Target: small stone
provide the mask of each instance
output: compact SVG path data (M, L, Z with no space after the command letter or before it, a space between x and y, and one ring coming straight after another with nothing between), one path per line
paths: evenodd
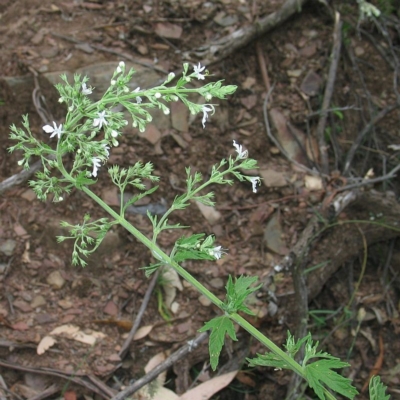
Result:
M117 306L113 301L109 301L103 310L104 313L113 316L117 316L119 311Z
M6 240L0 244L0 252L4 253L7 256L11 256L16 246L16 241L11 239L8 239Z
M31 306L26 302L22 300L15 300L13 304L15 308L16 308L24 312L31 312L32 310Z
M65 282L65 279L62 277L60 272L58 271L54 271L46 278L47 283L55 289L60 289L64 286Z
M209 282L212 287L218 289L223 287L224 285L224 281L220 278L214 278L209 281L211 282Z
M63 299L57 302L59 303L57 303L61 308L65 310L70 309L73 305L74 304L70 301Z
M36 296L35 296L30 304L33 309L46 305L46 301L44 297L40 295Z
M363 47L357 46L354 51L356 56L359 57L365 54L365 51Z
M212 304L211 300L210 300L206 297L203 295L201 295L198 299L198 300L203 306L207 307L211 305Z

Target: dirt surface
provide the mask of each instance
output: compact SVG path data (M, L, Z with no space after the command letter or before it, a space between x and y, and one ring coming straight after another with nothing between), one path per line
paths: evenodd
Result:
M377 27L366 21L357 33L358 8L345 2L334 4L344 18L341 58L339 62L325 133L328 144L329 170L322 181L290 162L267 136L263 110L268 85L263 76L275 85L268 105L271 128L291 159L312 170L322 164L316 132L330 65L334 22L328 9L314 1L277 28L212 66L207 66L215 78L238 86L238 91L220 106L203 131L199 115L193 121L179 106L171 110L171 117L152 124L143 135L133 128L127 129L109 161L126 167L138 161L151 161L161 178L160 189L144 204L169 205L185 185L185 166L208 176L211 166L234 152L233 139L242 144L259 163L264 181L256 195L249 184L241 183L216 188L216 218L201 212L196 205L172 215L170 223L190 226L186 233L213 233L227 254L216 262L186 262L185 268L222 299L228 274L259 276L264 290L250 305L259 317L251 321L278 345L285 341L287 329L296 332L299 313L290 272L276 269L302 239L309 222L320 215L318 230L337 221L380 219L385 209L388 224L398 221L399 181L391 178L358 190L373 191L375 202L372 210L359 202L331 220L328 213L342 187L352 182L342 175L346 155L357 136L376 114L396 102L391 64L398 58L399 22L395 13L384 16L393 47L389 49ZM141 268L153 261L149 252L120 227L110 232L85 269L71 266L71 243L57 243L55 236L65 234L59 222L80 223L86 212L96 219L105 215L82 192L74 191L62 203L39 202L26 182L0 193L0 376L4 381L0 388L4 398L32 398L53 384L55 392L41 398L105 398L144 375L144 367L155 354L170 354L195 336L199 328L218 312L189 285L176 292L167 323L159 308L166 296L161 286L157 286L140 325L153 328L131 344L128 355L122 360L118 355L150 283ZM0 63L1 67L0 104L0 182L20 171L18 153L9 154L9 124L20 125L21 115L29 113L33 133L50 144L42 129L44 122L31 100L37 72L39 87L55 120L62 122L64 110L52 85L61 72L87 72L99 91L110 68L115 68L120 60L132 63L148 86L165 76L162 71L178 71L186 60L195 65L202 59L185 60L181 55L256 22L260 18L279 9L284 1L258 1L224 0L212 2L196 1L58 1L3 1L0 7ZM310 288L308 328L328 352L352 364L343 374L351 377L360 392L376 362L382 361L378 371L394 399L400 397L400 351L399 288L400 247L397 233L386 228L377 234L374 226L361 223L356 227L344 224L341 230L327 229L315 239L305 257L306 269L334 260L340 252L343 256L328 276L314 272ZM376 122L352 160L351 176L363 178L371 168L377 178L386 174L399 163L399 153L387 146L399 144L399 113L395 110ZM224 399L284 399L291 376L286 372L243 368L234 381L218 395ZM214 376L207 366L207 347L205 343L167 373L167 386L179 395L187 391L196 372L203 370L200 381ZM239 341L222 353L221 365L230 363L225 372L241 368L239 353L248 356L264 350L239 329ZM78 329L82 341L65 333L54 336L56 343L38 355L38 346L53 330L69 323ZM115 207L118 203L117 193L105 174L101 175L94 191ZM128 219L146 235L151 235L151 225L146 216L132 212ZM161 237L159 243L167 252L184 232L176 230ZM382 194L391 198L383 206ZM359 322L360 309L367 315Z

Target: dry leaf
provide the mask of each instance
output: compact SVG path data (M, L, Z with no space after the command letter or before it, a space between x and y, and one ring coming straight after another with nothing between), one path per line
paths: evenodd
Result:
M180 38L182 33L182 29L180 26L167 22L163 23L160 23L156 24L155 31L159 36L172 39L178 39Z
M155 325L146 325L148 326L144 326L138 329L133 338L133 340L139 340L145 337L150 333L154 326Z
M193 389L188 391L178 398L181 400L206 400L212 397L213 395L227 386L228 386L235 377L239 370L236 370L229 373L218 376L203 383Z
M80 328L71 324L65 324L67 325L63 325L56 328L52 331L49 333L52 335L57 335L64 334L70 337L74 334L80 330Z
M56 341L53 337L49 336L44 336L46 337L43 337L37 347L37 354L40 355L44 354L44 352L54 345L56 342Z

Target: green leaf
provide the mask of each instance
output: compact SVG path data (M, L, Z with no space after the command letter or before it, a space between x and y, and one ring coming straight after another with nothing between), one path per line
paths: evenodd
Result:
M228 334L231 339L236 341L237 340L232 321L226 316L221 316L212 319L205 324L199 331L200 333L211 329L211 333L209 341L209 350L211 367L215 371L218 365L219 359L220 354L225 340L225 335Z
M369 386L370 400L388 400L390 399L390 395L386 395L386 391L387 387L382 383L380 377L378 376L373 376L369 383Z
M253 359L247 359L248 362L250 367L260 366L271 367L278 369L291 369L289 365L284 362L281 358L277 356L273 353L268 353L263 355L261 354L257 354L257 357Z
M227 294L225 302L225 311L229 313L234 313L240 311L244 312L250 315L254 314L246 307L244 303L249 294L259 289L261 285L251 288L249 287L256 282L258 278L256 277L247 277L242 275L238 278L236 278L234 283L230 275L226 286Z
M338 359L331 356L329 359L323 359L307 365L305 367L305 375L309 385L321 400L325 400L325 392L323 384L332 390L340 394L349 399L353 399L358 392L351 384L351 380L340 375L332 369L342 368L350 365L348 363L342 362Z

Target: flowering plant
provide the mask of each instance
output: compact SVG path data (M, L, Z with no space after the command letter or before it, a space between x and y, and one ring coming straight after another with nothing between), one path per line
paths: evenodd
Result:
M124 218L127 208L143 197L157 191L157 185L147 189L142 180L158 183L159 177L153 175L153 164L139 162L128 168L121 168L115 164L108 169L108 174L121 193L119 210L115 211L90 189L96 182L96 178L108 160L111 149L119 145L118 141L128 123L124 113L115 111L115 106L122 106L130 116L132 125L142 132L152 119L149 109L156 107L169 114L168 102L181 101L186 105L192 114L202 113L202 124L204 128L210 114L215 113L215 104L208 103L214 98L224 99L236 90L236 86L224 85L222 81L208 83L199 88L188 88L187 84L193 79L204 80L209 73L199 63L190 74L188 63L184 64L182 76L172 85L175 75L171 72L162 84L150 89L130 88L129 84L134 73L132 69L127 72L124 63L120 62L113 74L109 87L100 100L94 103L89 97L95 88L88 86L88 78L75 75L73 84L69 83L65 75L61 77L65 84L55 85L60 94L60 102L66 104L68 109L64 123L53 122L42 127L56 143L55 149L32 136L27 115L23 117L23 129L12 125L10 138L17 142L9 151L22 150L22 159L17 163L27 169L32 156L40 157L44 171L36 173L36 179L29 182L39 199L45 201L49 195L56 202L60 202L75 188L82 191L105 210L109 216L93 221L87 213L82 224L73 225L63 222L63 226L68 227L71 235L58 237L59 242L69 239L75 240L71 263L86 266L85 259L98 247L112 225L120 224L149 249L156 261L144 269L148 276L160 268L172 268L224 312L207 322L201 330L211 330L209 345L211 367L216 370L226 334L237 341L233 323L237 323L268 348L271 352L251 360L251 365L264 365L290 369L307 380L320 399L333 398L327 387L351 399L357 393L348 380L332 370L349 365L325 353L320 353L309 335L296 343L290 334L286 346L287 352L282 350L249 323L238 312L252 315L252 311L245 304L247 297L259 288L254 285L258 278L242 276L234 279L229 275L224 302L215 296L179 264L190 259L219 260L228 251L216 244L214 235L195 234L178 239L170 253L166 254L157 244L158 235L165 230L185 228L178 225L169 225L168 218L173 211L185 209L192 199L209 206L214 206L214 193L207 188L213 184L233 184L232 176L242 182L250 182L254 193L261 182L259 177L245 175L243 171L257 168L257 163L239 143L232 141L237 154L222 160L213 166L208 180L204 180L201 174L186 167L186 191L181 195L176 197L168 210L161 216L146 213L154 229L150 239ZM307 353L301 365L293 358L303 344ZM133 187L137 194L124 203L124 193L128 187ZM187 97L190 93L204 98L205 104L194 103ZM318 369L318 365L324 365L323 371ZM308 362L316 357L320 361ZM69 163L64 162L69 154Z

